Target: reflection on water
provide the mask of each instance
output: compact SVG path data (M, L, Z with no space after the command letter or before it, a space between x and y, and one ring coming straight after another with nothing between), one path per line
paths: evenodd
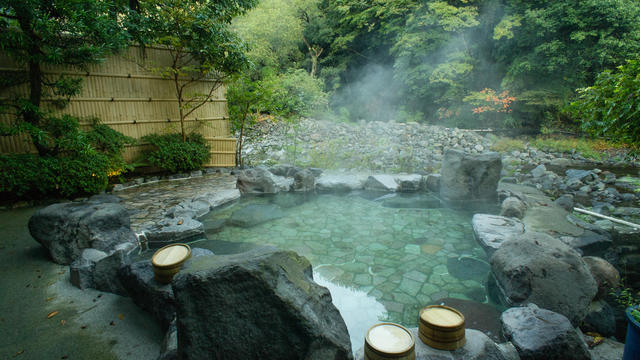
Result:
M350 335L352 347L354 353L364 345L364 339L366 332L370 327L384 319L388 315L385 307L372 296L368 296L366 292L335 284L322 277L318 272L314 272L314 281L320 285L328 288L331 293L333 302L336 307L339 311L345 322Z

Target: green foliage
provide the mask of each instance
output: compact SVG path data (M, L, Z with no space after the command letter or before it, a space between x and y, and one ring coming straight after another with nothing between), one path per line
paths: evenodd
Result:
M303 22L300 13L301 1L261 0L258 5L244 16L233 19L233 29L247 44L249 48L248 55L258 69L267 68L279 69L277 71L285 71L294 63L302 60L304 56L300 48L302 40Z
M506 14L500 23L510 22L510 30L514 36L505 36L495 42L497 59L505 65L505 72L501 85L510 89L522 103L520 111L536 117L541 121L540 116L544 111L560 112L576 88L592 83L597 73L621 64L626 59L634 58L640 49L640 3L632 0L589 0L573 1L564 0L560 1L510 1L506 3Z
M127 10L111 2L99 0L78 1L72 0L43 1L37 0L0 0L0 49L14 61L25 68L24 72L2 74L6 78L1 84L3 92L12 96L0 100L0 108L17 118L11 131L15 133L23 132L29 134L40 155L55 155L58 149L50 147L54 135L46 133L45 126L47 115L39 107L44 95L53 98L56 106L63 107L70 97L78 94L81 87L81 78L61 74L58 78L52 78L44 73L43 65L62 65L83 68L87 65L101 61L108 54L124 47L129 40L129 35L121 26L118 19L121 15L125 18ZM28 93L23 91L25 83Z
M563 110L576 89L591 83L598 72L620 65L624 60L634 58L640 49L640 3L633 0L528 1L514 0L490 1L468 0L462 1L404 0L364 2L357 0L322 0L319 7L326 15L326 24L331 28L324 43L325 51L321 62L331 75L332 90L337 70L340 87L347 88L367 75L361 71L374 62L392 73L393 82L385 81L386 87L394 86L399 96L383 104L387 107L403 108L405 112L423 112L428 120L470 127L485 125L520 126L537 129L542 123L549 122L555 124L569 120ZM462 100L485 88L507 90L515 98L510 115L477 115ZM337 109L352 100L347 92L338 92L333 100ZM357 109L348 108L355 118L370 118L355 113ZM345 102L335 99L347 96ZM384 91L385 87L378 87L376 91ZM442 117L445 112L453 115Z
M572 109L576 117L581 120L582 128L594 136L599 137L605 136L633 145L637 155L637 148L640 144L640 97L638 91L640 87L640 61L632 60L621 66L614 71L607 70L598 75L594 85L590 87L579 89L579 99L572 104Z
M61 197L70 197L78 195L99 193L107 188L109 174L117 170L123 170L125 164L122 158L122 149L133 140L104 125L95 122L89 132L80 131L77 118L67 115L59 117L47 116L41 120L41 143L46 143L50 149L55 149L55 155L15 154L0 157L0 193L9 198L34 198L42 196Z
M81 151L55 156L41 156L33 154L0 155L0 193L6 198L39 198L43 196L61 197L70 197L87 194L94 194L105 190L108 183L108 174L110 163L109 157L88 147Z
M325 109L328 104L327 94L323 90L323 84L321 80L314 78L304 70L299 69L274 77L267 78L263 81L265 87L269 89L270 96L265 108L260 111L273 113L287 117L296 116L311 116L316 111Z
M631 315L632 315L636 321L640 322L640 309L637 308L640 304L640 293L629 288L623 287L615 289L611 289L610 293L616 300L616 301L621 307L626 308L632 307L635 308L631 311Z
M576 152L580 153L583 157L596 160L600 160L605 155L602 151L606 144L602 141L593 140L581 138L563 138L541 136L532 141L532 145L539 149L550 152L571 153Z
M152 64L152 70L164 77L173 80L179 113L182 139L186 141L185 119L213 98L217 89L230 77L246 68L248 64L244 44L229 28L232 19L245 12L256 4L257 0L212 1L172 0L152 1L140 1L140 13L134 17L140 41L150 45L161 45L169 49L172 60L168 65ZM207 90L194 91L194 82L206 80Z
M88 142L99 152L106 155L110 161L110 173L120 173L125 172L131 169L131 166L126 163L123 157L123 151L125 146L135 144L135 139L124 135L106 125L100 123L98 119L94 119L90 130L86 134Z
M491 147L492 151L502 152L521 151L525 150L527 146L525 142L519 139L507 138L503 137L496 140Z
M173 173L190 171L202 168L203 164L209 160L210 156L209 148L204 139L200 134L195 133L187 135L186 142L182 140L181 134L151 134L143 137L142 140L153 146L153 149L147 153L147 160L153 165L168 170Z
M229 85L227 91L231 128L234 132L238 132L238 139L236 153L236 161L237 165L242 165L242 153L244 130L255 123L261 114L269 114L274 117L289 119L302 116L310 116L322 109L326 109L328 96L323 90L323 84L321 80L314 78L304 70L300 69L279 75L270 75L261 80L259 73L253 73L255 79L242 75Z

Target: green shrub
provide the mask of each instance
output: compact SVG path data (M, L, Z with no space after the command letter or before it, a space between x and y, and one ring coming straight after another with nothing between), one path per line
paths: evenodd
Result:
M326 109L328 104L328 95L323 90L323 84L322 80L314 78L303 69L299 69L275 76L267 77L263 82L265 87L270 89L270 98L266 99L267 105L265 110L288 117L289 116L311 116L317 111Z
M127 136L113 129L106 125L100 123L98 119L95 118L90 131L86 132L86 136L89 143L92 144L95 149L109 158L110 162L110 167L109 172L121 174L131 169L131 166L126 163L123 157L123 151L125 146L135 144L135 139Z
M5 155L0 156L0 194L4 198L37 198L45 196L58 197L71 197L81 195L98 193L106 189L108 182L107 174L110 162L108 157L89 147L84 151L76 153L72 156L45 156L41 157L36 154L27 154Z
M133 140L110 128L95 121L90 131L86 132L80 130L77 118L67 115L59 117L51 116L42 119L42 135L41 144L47 144L51 150L50 154L41 156L34 154L16 154L0 156L0 196L7 199L36 198L45 196L56 197L70 197L98 193L105 190L108 184L109 174L115 170L121 170L127 166L122 157L122 151L125 145Z
M497 139L491 147L492 151L504 152L519 151L523 151L527 148L525 142L519 139L515 139L511 138L502 137Z
M203 164L209 160L210 156L209 148L204 139L200 134L193 133L188 135L184 143L180 134L151 134L143 137L142 140L153 146L153 149L146 154L147 159L151 165L156 166L174 172L179 172L190 171L202 168Z
M634 146L633 150L636 156L640 145L640 97L637 92L640 87L640 60L630 60L624 65L620 66L614 71L607 70L599 74L593 86L577 90L580 98L572 104L572 110L575 117L581 120L582 128L595 137L607 136L616 141L627 143Z

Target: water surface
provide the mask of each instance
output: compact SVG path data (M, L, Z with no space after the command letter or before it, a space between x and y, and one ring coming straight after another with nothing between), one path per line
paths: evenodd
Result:
M391 321L410 327L417 326L419 308L437 300L448 297L487 302L485 284L490 269L485 253L474 240L471 223L472 213L438 207L437 199L428 195L402 195L366 192L356 192L347 194L327 194L315 195L290 193L268 196L244 197L236 203L213 212L203 218L208 240L198 242L195 246L208 248L219 255L245 251L255 246L270 245L294 251L310 260L316 281L331 290L334 303L344 317L352 339L354 349L361 347L366 330L376 322Z

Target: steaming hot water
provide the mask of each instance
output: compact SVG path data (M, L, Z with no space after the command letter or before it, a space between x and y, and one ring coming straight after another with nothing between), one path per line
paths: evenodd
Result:
M350 332L354 350L362 346L367 328L380 321L396 322L408 327L417 327L419 309L431 302L443 298L450 297L487 302L485 285L489 270L486 256L473 237L471 222L472 214L445 208L434 208L435 199L425 195L384 195L367 192L356 192L347 194L328 194L316 195L287 193L268 196L243 197L240 201L206 215L203 219L208 239L196 241L192 246L207 248L218 254L227 254L245 251L255 246L272 245L282 249L292 250L309 259L313 267L315 281L330 289L335 306L340 310Z

